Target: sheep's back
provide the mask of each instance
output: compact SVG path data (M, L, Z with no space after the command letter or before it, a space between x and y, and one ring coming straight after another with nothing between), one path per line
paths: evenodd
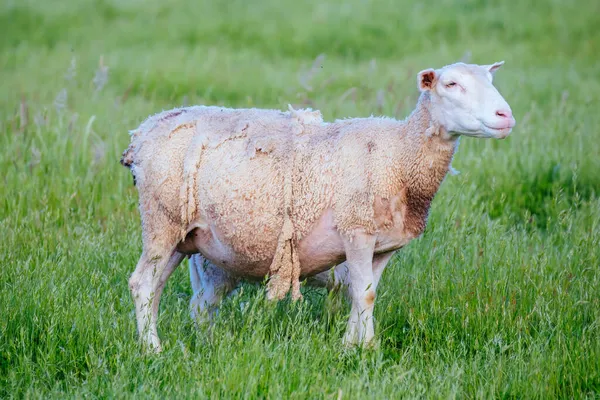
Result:
M133 133L132 142L126 153L131 160L131 167L138 184L142 217L151 218L155 211L164 214L184 232L192 225L212 224L236 252L247 255L250 260L264 259L272 256L283 221L285 209L283 193L287 178L291 178L294 161L294 141L308 131L302 121L305 114L309 128L318 126L322 121L318 112L301 111L283 112L275 110L231 109L216 107L189 107L165 112L149 118Z

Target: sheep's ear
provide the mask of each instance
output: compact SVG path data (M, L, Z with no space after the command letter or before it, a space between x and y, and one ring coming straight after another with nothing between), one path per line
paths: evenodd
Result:
M421 92L427 91L433 89L437 78L436 70L430 68L419 72L418 75L418 87Z
M498 61L500 62L495 62L495 63L490 65L486 65L485 67L492 75L493 76L498 69L504 64L504 61Z

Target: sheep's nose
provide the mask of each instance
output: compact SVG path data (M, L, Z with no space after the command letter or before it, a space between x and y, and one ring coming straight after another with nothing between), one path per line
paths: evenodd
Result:
M512 112L509 108L507 109L500 109L496 111L496 116L500 118L502 122L500 123L503 125L507 128L511 128L514 127L516 121L515 120L512 114Z
M502 118L512 118L512 111L508 109L501 109L496 111L496 115Z

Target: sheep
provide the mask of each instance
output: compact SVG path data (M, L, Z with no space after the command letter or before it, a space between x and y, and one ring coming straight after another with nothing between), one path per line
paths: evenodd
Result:
M197 253L223 271L220 277L224 291L231 290L230 277L260 280L268 276L267 292L270 299L280 299L290 292L293 299L300 299L299 280L319 274L342 263L352 306L343 342L348 345L370 346L374 339L373 310L379 278L394 252L422 234L427 222L430 204L448 172L461 135L502 139L508 136L515 124L510 107L493 85L493 76L503 62L488 65L456 63L439 69L427 69L417 73L417 84L421 93L415 109L404 121L384 117L354 118L325 122L319 111L299 110L234 109L212 106L196 106L165 111L149 118L133 131L129 147L124 151L121 163L130 168L138 189L142 231L142 254L128 283L135 305L138 331L143 344L150 350L161 351L157 322L159 301L166 281L185 256ZM197 279L196 290L204 283Z

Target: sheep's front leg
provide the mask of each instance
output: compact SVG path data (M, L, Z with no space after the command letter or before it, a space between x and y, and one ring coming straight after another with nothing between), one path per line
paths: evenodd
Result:
M384 270L395 251L390 251L390 252L374 255L373 260L373 273L374 285L375 291L377 288Z
M344 292L347 296L349 282L348 271L348 264L345 262L338 265L331 270L325 271L308 278L308 285L319 287L326 287L329 291L341 286L344 290ZM395 251L379 254L373 256L372 266L373 272L373 287L376 290L381 277L385 268Z
M346 256L347 276L346 280L348 284L349 296L351 300L351 311L347 329L344 339L345 345L352 345L359 344L365 346L370 345L374 337L373 312L375 297L375 293L373 267L373 256L376 237L362 233L357 233L351 239L344 239L344 244Z
M194 254L189 261L190 279L193 291L193 295L190 304L190 313L193 320L199 322L204 322L212 316L218 309L218 305L224 297L231 293L238 283L238 279L232 276L226 271L208 261L201 254Z

